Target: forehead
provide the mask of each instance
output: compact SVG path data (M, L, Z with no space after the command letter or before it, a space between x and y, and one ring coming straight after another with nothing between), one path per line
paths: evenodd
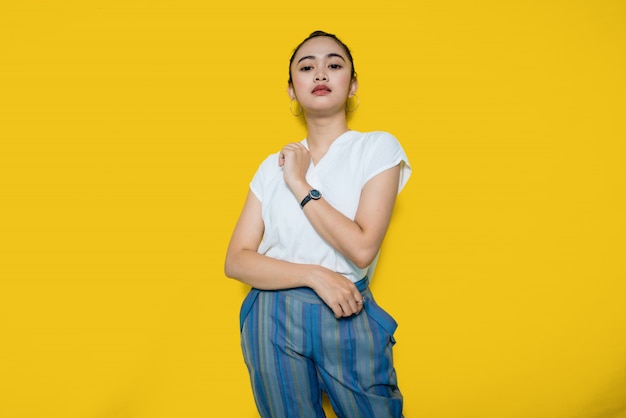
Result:
M341 45L331 38L323 36L318 36L320 37L313 38L305 42L300 48L294 57L294 64L301 58L307 56L311 56L320 57L325 56L331 53L339 54L347 60L348 58L343 47Z

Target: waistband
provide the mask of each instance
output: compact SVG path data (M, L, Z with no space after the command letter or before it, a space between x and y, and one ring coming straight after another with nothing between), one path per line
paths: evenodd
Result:
M240 330L243 325L244 320L251 308L260 293L267 293L278 292L298 298L308 303L316 304L320 304L324 303L320 297L311 288L305 287L300 287L298 288L280 290L261 290L254 288L252 288L244 300L240 310ZM367 276L366 276L354 284L365 299L371 297L371 293L368 288L369 280Z
M312 303L319 304L324 303L314 290L308 287L298 287L300 288L295 288L279 290L274 290L269 292L279 292L283 294L291 296L296 297L308 303ZM368 290L369 280L366 275L364 278L355 283L354 283L358 290L362 294Z

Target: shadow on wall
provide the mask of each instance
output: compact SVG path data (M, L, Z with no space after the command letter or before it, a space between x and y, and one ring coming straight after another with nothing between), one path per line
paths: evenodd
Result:
M599 393L594 402L585 407L576 418L626 418L626 369L622 369L614 381L614 384L609 387L607 391L603 393Z

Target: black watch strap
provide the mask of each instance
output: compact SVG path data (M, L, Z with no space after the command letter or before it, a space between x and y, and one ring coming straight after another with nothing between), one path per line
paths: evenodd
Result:
M322 197L321 192L320 192L316 189L312 189L304 198L300 204L302 209L309 201L313 200L317 200L321 198Z

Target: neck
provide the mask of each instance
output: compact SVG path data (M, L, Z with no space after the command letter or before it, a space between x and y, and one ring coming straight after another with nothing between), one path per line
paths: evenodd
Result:
M314 161L322 157L335 139L345 132L349 130L346 120L345 115L341 114L334 117L315 117L307 115L306 119L307 125L307 141L309 149L313 156Z

